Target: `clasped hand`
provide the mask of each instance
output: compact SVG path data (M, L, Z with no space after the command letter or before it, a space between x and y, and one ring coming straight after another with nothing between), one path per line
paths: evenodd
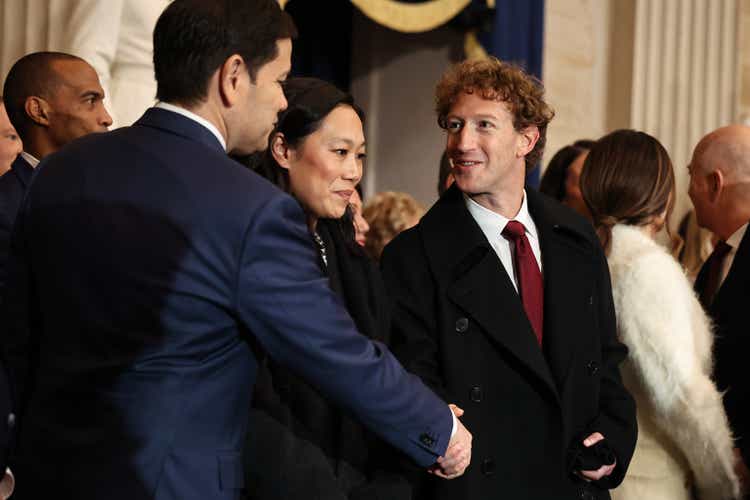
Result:
M453 479L462 475L470 463L471 459L472 442L473 436L458 419L463 415L464 411L455 405L451 404L449 406L456 417L457 428L449 443L445 456L438 458L437 464L428 471L444 479Z

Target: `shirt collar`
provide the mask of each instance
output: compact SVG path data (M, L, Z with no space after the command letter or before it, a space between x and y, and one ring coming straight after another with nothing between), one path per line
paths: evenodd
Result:
M20 155L32 168L36 168L36 167L40 162L40 160L39 160L30 154L24 151L22 151Z
M225 151L227 148L225 139L214 124L202 117L182 107L172 104L159 101L161 102L156 103L154 107L159 108L179 114L196 122L208 129L219 141Z
M746 223L733 233L726 241L727 244L731 246L733 250L737 250L743 238L748 226L748 223Z
M509 219L479 204L464 193L464 199L467 208L482 230L486 234L495 234L499 237L507 224L510 220L514 220L523 224L528 237L538 239L535 226L528 210L527 197L524 189L522 203L519 211L513 219Z

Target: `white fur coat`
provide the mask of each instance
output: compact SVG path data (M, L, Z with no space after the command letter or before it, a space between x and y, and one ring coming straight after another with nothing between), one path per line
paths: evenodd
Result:
M733 470L733 445L721 398L710 377L712 366L712 333L710 323L698 302L681 267L666 251L635 226L616 225L612 232L611 249L608 257L620 340L630 349L627 361L622 365L623 379L635 398L638 406L639 438L631 465L620 492L614 491L613 498L681 498L689 493L687 484L693 481L699 500L719 500L738 497L738 482ZM662 497L656 492L661 486L664 492Z

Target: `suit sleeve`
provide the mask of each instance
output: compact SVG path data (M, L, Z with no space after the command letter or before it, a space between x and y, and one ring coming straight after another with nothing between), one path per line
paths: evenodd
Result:
M273 197L253 218L245 237L236 287L236 308L240 317L260 343L277 362L293 370L338 404L348 409L375 433L410 456L415 462L424 467L432 465L440 455L444 454L450 439L452 415L447 406L415 376L407 373L383 344L369 340L358 332L340 300L331 290L316 263L316 255L298 203L285 194Z
M620 484L624 478L635 448L637 433L636 410L634 400L622 383L619 366L627 355L627 348L617 340L617 329L609 269L603 251L597 246L596 258L599 270L598 289L598 318L602 349L602 373L600 391L600 413L598 419L591 427L591 431L599 431L608 441L617 457L617 465L612 474L598 481L599 486L610 489Z
M711 336L707 321L680 268L665 255L651 254L637 260L618 286L618 310L622 312L620 316L620 334L630 348L631 365L648 398L646 410L655 416L654 422L665 434L670 436L685 455L695 476L700 498L711 499L734 498L740 492L733 468L732 441L721 398L698 354L697 342Z

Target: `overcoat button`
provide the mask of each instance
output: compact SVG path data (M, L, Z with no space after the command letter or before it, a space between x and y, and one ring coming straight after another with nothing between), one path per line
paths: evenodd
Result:
M455 328L456 332L461 333L465 333L468 329L469 323L467 318L463 317L462 317L457 320L455 324Z
M489 476L493 475L495 471L495 464L494 460L490 459L486 459L482 462L481 467L481 471L484 475Z
M478 403L482 402L483 396L483 391L481 387L477 386L476 386L471 389L470 397L471 401Z
M588 300L589 305L593 305L594 301L593 296L590 296Z
M9 413L7 419L7 425L9 429L13 429L15 425L16 418L14 413Z
M586 366L587 369L589 373L589 375L595 375L599 370L599 364L595 361L590 361Z

